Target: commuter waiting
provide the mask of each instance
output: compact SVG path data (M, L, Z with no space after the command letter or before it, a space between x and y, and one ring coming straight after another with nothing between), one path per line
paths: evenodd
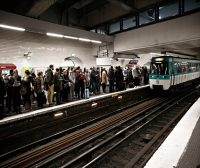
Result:
M53 102L52 101L54 93L54 79L53 74L54 66L52 65L50 65L49 68L46 73L45 82L47 83L48 87L48 96L49 106L54 106Z
M27 69L25 72L25 76L23 81L22 79L22 83L24 87L25 85L27 92L26 94L22 96L24 100L23 103L23 110L27 110L26 109L25 105L27 100L29 104L29 108L32 109L30 96L31 94L31 87L34 83L34 81L32 75L30 75L30 73Z
M16 68L13 72L13 76L11 78L11 83L13 86L13 98L14 106L14 110L16 113L17 114L21 114L21 110L20 106L21 100L21 95L19 95L20 87L22 83L21 82L21 76L18 75L18 71Z
M43 73L39 72L38 72L37 76L34 81L34 86L35 92L37 95L38 108L43 108L43 97L44 87L43 78L41 74Z
M4 95L6 94L6 90L3 78L2 77L2 70L0 70L0 119L3 119L4 107Z

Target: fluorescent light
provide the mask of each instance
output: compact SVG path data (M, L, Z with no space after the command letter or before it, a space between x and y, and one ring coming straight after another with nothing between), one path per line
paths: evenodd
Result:
M94 103L90 106L96 106L97 104L98 103Z
M92 40L81 38L78 39L81 41L85 41L90 42Z
M26 31L25 30L24 28L21 28L10 26L0 24L0 27L10 29L22 31Z
M133 60L131 59L123 59L126 60Z
M46 33L47 35L57 37L63 37L63 35L51 33Z
M64 114L62 113L56 113L58 114L54 114L54 116L59 116Z
M75 39L79 39L76 37L68 36L64 36L64 38Z
M98 43L103 43L100 41L91 40L91 42Z

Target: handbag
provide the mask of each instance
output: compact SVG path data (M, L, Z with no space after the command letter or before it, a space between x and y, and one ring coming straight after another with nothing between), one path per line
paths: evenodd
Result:
M21 95L25 95L27 93L27 89L23 86L21 86L18 94Z

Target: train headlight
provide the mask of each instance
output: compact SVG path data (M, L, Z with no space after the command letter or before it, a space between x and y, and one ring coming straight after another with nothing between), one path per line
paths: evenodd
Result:
M163 75L162 78L165 78Z

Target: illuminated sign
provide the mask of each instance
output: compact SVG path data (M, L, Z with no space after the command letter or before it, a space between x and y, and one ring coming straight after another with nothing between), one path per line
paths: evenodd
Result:
M28 59L26 60L31 60L31 57L29 56L25 57Z
M163 58L153 58L153 61L165 61L167 59Z

